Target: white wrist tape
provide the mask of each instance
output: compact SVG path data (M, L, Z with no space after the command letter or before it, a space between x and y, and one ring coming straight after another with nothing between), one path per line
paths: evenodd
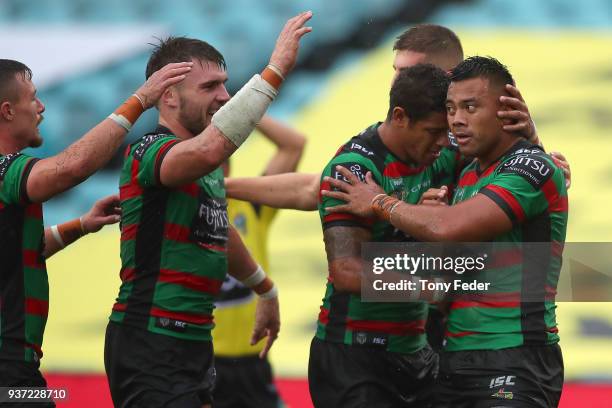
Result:
M122 115L118 115L114 113L112 113L107 117L122 127L128 132L130 131L132 127L132 123Z
M258 267L256 271L248 277L241 281L241 283L247 287L251 288L256 286L265 280L266 276L265 272L263 270L259 264Z
M61 248L65 248L65 243L64 243L58 230L58 226L57 225L53 225L52 227L51 225L51 231L53 236L56 241L61 247Z
M278 94L277 90L266 81L262 79L260 75L256 74L222 107L212 116L212 124L223 133L223 135L238 147L246 140L262 117L270 104Z
M260 298L268 300L271 299L277 298L278 296L278 290L276 286L274 285L270 290L266 292L259 295Z

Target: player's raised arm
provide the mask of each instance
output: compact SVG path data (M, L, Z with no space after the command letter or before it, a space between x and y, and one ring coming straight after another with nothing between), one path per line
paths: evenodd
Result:
M279 88L286 75L291 71L295 64L299 47L299 42L303 35L311 31L312 28L303 26L312 16L312 12L305 12L289 20L279 35L269 63L260 75L255 75L238 92L235 96L215 113L212 119L212 126L208 126L198 135L188 140L179 143L168 152L161 165L160 180L163 185L170 187L182 185L206 174L218 167L243 143L250 134L276 96Z
M269 161L263 174L266 175L273 175L295 171L302 156L306 142L306 137L301 133L295 129L267 115L265 115L257 125L257 129L271 142L276 146L276 151Z
M112 114L63 151L56 155L36 162L33 166L27 180L27 196L31 202L43 202L83 181L109 161L121 144L133 124L144 111L155 104L166 88L183 80L193 64L189 62L169 64L154 74L129 98Z

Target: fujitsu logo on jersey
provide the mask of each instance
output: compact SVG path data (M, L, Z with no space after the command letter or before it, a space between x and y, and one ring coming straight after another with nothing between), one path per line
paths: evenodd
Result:
M348 163L342 163L338 165L344 167L353 173L360 181L365 182L365 176L367 169L363 165L353 162ZM333 177L338 180L341 180L347 183L350 182L339 172L334 170Z
M213 231L217 231L219 229L227 229L229 224L226 206L214 200L210 200L206 203L200 204L199 213L199 217L205 219L208 226L212 228Z
M508 162L504 163L504 167L508 168L512 167L516 167L518 165L526 166L527 167L538 172L542 177L546 177L550 173L551 169L546 163L540 160L536 160L533 156L524 155L520 155L513 158Z

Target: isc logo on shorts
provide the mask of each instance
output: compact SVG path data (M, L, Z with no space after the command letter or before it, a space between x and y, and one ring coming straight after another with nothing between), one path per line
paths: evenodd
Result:
M515 385L515 382L516 376L508 375L510 376L502 376L494 378L491 379L489 388L494 388L503 386L507 385L508 386Z

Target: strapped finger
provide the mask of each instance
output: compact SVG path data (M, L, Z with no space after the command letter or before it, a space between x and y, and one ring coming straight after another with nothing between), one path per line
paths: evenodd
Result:
M298 39L305 35L306 34L312 31L312 27L303 27L297 30L296 30L295 34Z

